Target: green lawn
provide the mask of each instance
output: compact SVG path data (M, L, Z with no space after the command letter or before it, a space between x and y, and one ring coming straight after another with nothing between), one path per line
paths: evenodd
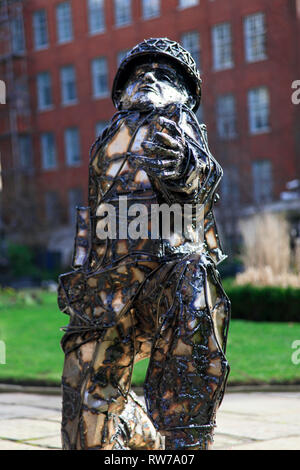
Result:
M68 318L58 310L55 293L37 293L38 299L32 299L30 295L22 293L18 294L6 292L0 294L0 341L5 341L6 351L6 364L0 364L0 381L31 382L35 381L52 384L59 383L63 364L63 355L59 344L62 333L59 328L68 323ZM227 350L227 355L231 368L229 383L280 382L300 382L300 365L293 365L291 358L293 352L292 343L296 340L300 340L300 323L269 323L232 320L230 328ZM141 361L135 368L133 380L135 384L142 384L148 361Z

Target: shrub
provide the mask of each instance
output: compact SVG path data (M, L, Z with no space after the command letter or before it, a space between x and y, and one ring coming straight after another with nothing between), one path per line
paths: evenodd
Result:
M226 283L224 287L232 305L232 318L256 321L291 322L300 322L300 289L289 287L286 288L269 286L261 287L250 285L238 285Z

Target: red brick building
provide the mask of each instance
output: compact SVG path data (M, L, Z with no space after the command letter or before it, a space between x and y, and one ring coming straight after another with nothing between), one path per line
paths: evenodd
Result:
M110 98L110 91L119 60L126 51L145 38L165 36L180 42L191 51L198 62L203 79L203 103L197 116L207 124L210 148L225 170L220 207L220 217L227 220L241 207L255 207L279 201L288 181L300 178L300 106L292 102L292 83L300 79L300 0L117 0L19 0L2 3L0 76L8 85L7 105L1 105L0 124L0 144L3 188L2 195L2 215L5 225L7 217L6 210L13 185L24 185L19 197L23 202L28 186L33 190L27 197L30 215L41 225L41 219L48 223L47 234L53 225L63 227L49 243L50 249L57 248L63 239L70 246L71 231L66 229L73 217L75 204L85 203L87 184L89 149L99 130L111 117L115 111ZM26 174L26 184L17 182ZM299 209L299 202L292 201ZM19 99L19 107L14 104Z

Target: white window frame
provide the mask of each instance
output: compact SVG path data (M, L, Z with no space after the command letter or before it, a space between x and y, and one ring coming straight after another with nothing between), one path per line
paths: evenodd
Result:
M61 96L62 104L64 105L68 105L77 103L77 96L76 77L76 73L75 66L73 65L66 65L62 67L61 66L60 72L61 92ZM74 97L69 98L69 89L70 83L74 88Z
M216 104L216 116L218 135L221 139L228 140L234 139L237 135L237 123L236 104L236 100L234 94L226 94L218 96Z
M142 17L145 21L150 19L159 17L161 13L161 0L142 0Z
M48 110L53 108L52 82L52 80L50 72L44 71L46 72L41 72L37 74L36 81L37 86L38 110L41 111ZM45 99L45 93L49 95L49 101L48 103Z
M269 132L270 128L270 96L268 88L264 86L260 87L254 88L248 91L248 104L249 126L249 130L250 134L259 134ZM258 125L259 121L265 122L265 125Z
M93 98L104 98L109 95L108 82L108 66L106 57L97 57L92 60L91 65L92 78L93 92ZM100 87L99 85L103 79L103 83ZM105 77L104 79L100 77ZM103 84L104 82L104 86L102 86Z
M71 42L73 39L73 32L72 9L70 1L66 1L61 3L57 4L56 9L56 18L57 38L57 42L60 44Z
M34 46L34 50L40 50L48 48L49 44L48 30L47 13L45 9L40 9L33 12L32 21L33 28Z
M71 127L66 129L65 128L64 137L65 151L66 163L68 167L76 167L81 165L81 149L79 129L76 127Z
M223 70L232 68L234 64L233 57L233 47L231 24L228 22L214 25L212 29L213 55L213 67L215 71Z
M116 28L130 25L132 22L132 1L130 0L114 0L114 12L115 24ZM125 16L124 12L126 12ZM127 12L129 12L128 16ZM125 4L126 1L126 6Z
M271 160L263 159L265 160L257 160L252 163L253 192L253 198L255 203L260 204L265 204L271 202L273 198L273 171L272 164Z
M190 52L197 65L198 69L200 69L200 35L198 31L190 31L183 33L181 36L181 41L180 41L183 47L189 52Z
M42 163L42 169L44 170L48 170L55 169L57 166L56 144L55 139L55 134L52 132L45 132L40 135L41 156L42 158L41 165ZM51 144L49 146L49 139L51 140Z
M244 17L244 31L245 51L245 55L246 61L250 63L253 62L264 60L267 58L266 49L266 29L265 14L261 12Z
M105 32L105 9L104 0L87 0L88 18L89 32L92 35Z

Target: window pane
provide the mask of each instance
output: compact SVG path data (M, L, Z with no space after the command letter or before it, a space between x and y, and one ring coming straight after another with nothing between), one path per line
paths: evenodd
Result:
M38 109L42 110L45 109L49 108L52 104L52 96L51 81L51 77L49 72L43 72L38 74L37 79L38 104Z
M55 140L54 135L51 131L46 133L41 134L41 144L42 164L42 168L44 169L48 169L55 168L56 166L56 155Z
M24 52L25 50L25 40L24 31L23 18L21 14L19 14L19 15L12 19L11 24L10 22L12 41L12 49L14 53L19 54Z
M232 48L231 25L228 23L218 25L214 26L212 31L213 47L213 55L214 69L217 70L225 69L229 68L233 66L232 52Z
M108 83L107 64L107 60L104 58L97 58L92 61L92 73L93 89L93 93L94 97L98 97L107 96L108 92Z
M233 95L222 95L217 100L217 111L216 109L217 117L217 125L218 133L219 137L226 139L234 138L237 134L236 129L236 104L235 99Z
M160 0L143 0L142 3L143 13L143 17L144 19L148 19L152 18L157 17L160 15Z
M24 169L32 168L33 164L32 143L31 136L27 135L22 135L20 136L19 137L19 143L20 165L23 170Z
M224 168L224 172L221 184L221 201L223 205L236 206L240 203L240 195L239 184L240 180L239 175L238 168L234 166Z
M267 160L259 161L254 162L252 168L254 200L257 203L266 203L271 202L272 198L272 166L271 162Z
M122 26L127 25L131 23L131 0L114 0L115 12L115 22L116 26Z
M73 39L72 17L71 10L71 6L69 2L65 2L58 5L56 10L57 28L57 32L58 42L61 43L69 41Z
M104 6L104 0L88 0L88 5L89 25L89 29L90 33L95 33L104 31L105 27Z
M68 190L68 196L69 206L68 210L69 214L69 223L73 226L76 222L76 207L79 206L83 205L83 192L82 188L73 188Z
M40 10L35 12L34 11L33 18L34 40L35 49L40 49L48 46L48 35L47 22L46 11L44 10Z
M246 17L244 21L245 48L246 59L248 62L252 62L265 59L266 57L266 39L265 16L263 13L259 13Z
M127 49L125 50L119 51L117 55L117 66L119 66L122 61L126 56L129 51L129 49Z
M107 121L100 121L96 124L95 129L96 138L97 138L102 134L103 130L107 127L108 123Z
M182 45L186 50L190 52L196 63L198 68L200 68L200 40L199 33L197 32L187 32L181 36L181 41Z
M270 126L269 120L270 116L270 102L268 89L264 87L260 87L249 91L248 94L249 123L250 131L252 134L269 131Z
M179 0L179 7L181 8L185 8L194 6L199 4L199 0Z
M56 191L49 191L45 192L45 210L46 220L51 223L58 222L59 222L60 207L59 203L59 199L58 195Z
M204 108L202 103L201 103L196 113L196 115L197 119L200 124L203 123L204 119Z
M77 100L76 81L75 70L74 66L70 65L71 66L66 66L61 69L61 84L62 102L65 104L69 103L73 103Z
M66 162L68 166L76 166L80 164L81 158L80 144L79 133L77 128L70 128L65 131L65 148Z

